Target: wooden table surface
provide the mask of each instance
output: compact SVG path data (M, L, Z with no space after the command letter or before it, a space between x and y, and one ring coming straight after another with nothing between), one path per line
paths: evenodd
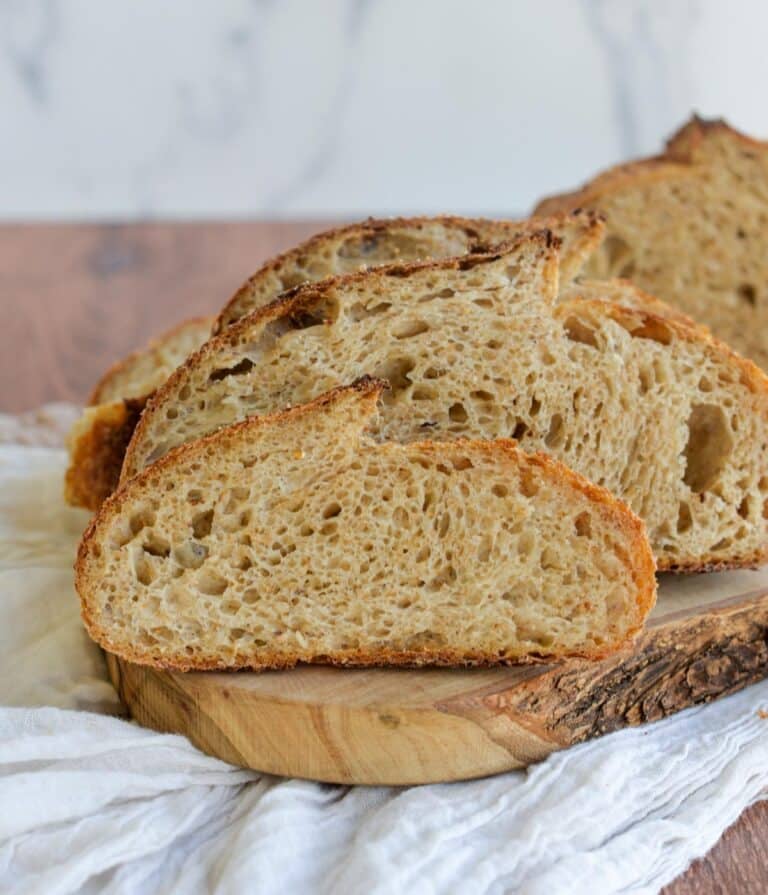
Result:
M82 401L101 372L115 360L184 318L217 311L245 278L257 268L263 260L321 228L318 222L242 222L238 223L153 223L134 225L97 224L91 225L0 225L0 411L22 411L50 401ZM709 895L715 893L746 895L768 892L768 856L762 840L768 831L768 800L748 809L712 850L665 890L666 895Z

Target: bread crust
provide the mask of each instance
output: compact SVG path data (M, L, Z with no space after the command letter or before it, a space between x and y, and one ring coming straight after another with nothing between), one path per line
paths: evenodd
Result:
M369 218L362 222L337 227L312 236L304 242L272 258L242 284L224 307L216 319L212 328L212 335L218 335L237 320L231 319L237 307L258 281L285 268L303 255L312 255L318 247L348 238L371 238L397 228L416 228L433 224L439 224L465 233L471 240L469 254L482 253L501 243L510 241L510 227L518 229L521 235L536 229L563 227L569 220L580 219L584 224L584 235L580 251L586 256L602 242L605 226L604 218L597 211L579 210L574 212L553 215L548 222L533 222L529 220L499 220L445 215L437 216L397 217L382 219ZM498 230L498 238L490 245L485 237L494 230Z
M91 521L80 542L75 565L75 575L83 620L91 637L105 649L128 661L158 668L181 671L250 668L257 670L287 668L306 662L351 666L392 665L426 665L463 666L553 661L553 656L504 657L492 652L435 649L397 651L384 649L369 650L355 649L340 651L333 657L303 658L300 654L260 649L258 654L243 654L225 665L216 661L196 660L169 663L159 660L135 644L128 648L113 641L91 612L88 584L88 564L92 551L98 548L96 534L99 528L119 516L126 504L138 494L156 492L159 479L166 470L172 470L179 462L202 458L211 445L221 452L239 441L246 442L253 433L266 426L282 425L298 415L314 413L334 401L339 394L353 390L363 395L372 409L388 383L365 375L349 386L341 386L307 403L262 417L252 417L226 427L212 434L179 446L131 479L105 500L98 513ZM505 455L520 466L527 465L538 467L545 475L578 491L600 508L628 538L632 546L629 557L637 593L637 621L622 639L601 649L562 653L562 657L575 656L591 659L602 658L630 645L656 600L655 565L644 522L608 490L589 481L549 455L524 453L513 439L499 439L491 441L458 439L450 442L419 442L410 447L437 455L452 454L468 444L485 453Z
M619 192L628 185L695 175L695 166L699 150L706 139L713 135L722 135L752 149L768 152L768 143L754 139L728 125L723 119L705 119L695 115L668 139L663 153L658 155L619 164L603 171L575 190L549 196L539 201L533 211L533 216L546 216L565 213L569 210L582 210L608 195Z
M70 459L65 475L64 495L67 504L95 511L117 487L126 450L145 404L145 399L126 399L94 407L90 413L76 423L69 436L68 443Z
M201 316L183 321L150 341L144 348L138 349L112 364L98 381L90 395L87 404L91 406L110 402L115 399L111 396L115 381L130 373L131 369L141 360L148 355L166 350L188 331L200 329L209 332L214 322L214 318L210 316L205 317Z

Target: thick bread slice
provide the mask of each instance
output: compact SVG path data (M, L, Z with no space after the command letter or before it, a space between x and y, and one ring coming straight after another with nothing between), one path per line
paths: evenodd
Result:
M75 569L87 630L104 648L131 661L169 668L282 668L304 661L343 664L459 664L498 663L568 655L599 657L624 645L641 626L655 599L654 563L641 521L613 497L545 456L526 456L511 440L378 444L363 434L384 383L365 379L287 412L238 424L176 450L110 497L84 536Z
M272 259L243 284L221 312L214 327L214 334L252 311L269 303L284 291L302 284L396 262L400 263L457 256L484 250L536 229L548 228L562 240L560 277L563 285L574 278L603 238L604 224L597 214L578 211L563 215L556 215L544 222L497 220L449 216L384 219L373 219L318 234L296 247Z
M370 220L319 234L268 262L240 288L221 314L213 329L220 329L248 311L269 303L288 287L364 267L401 260L462 255L482 244L497 243L531 229L530 222L500 221L445 216ZM74 484L66 488L65 497L75 505L94 510L117 485L125 441L125 424L108 405L98 413L85 415L98 429L90 432L84 420L73 433L70 468L66 476ZM211 329L206 320L198 320L164 334L145 351L129 357L107 373L94 392L90 403L110 402L132 395L143 399L163 383L178 365L204 342ZM563 242L561 278L569 280L575 276L602 239L604 224L597 214L578 212L554 217L548 222ZM107 421L114 420L117 430L110 434ZM121 394L129 385L132 391Z
M145 348L134 352L112 366L98 382L89 399L89 405L107 404L126 398L144 398L160 386L177 367L209 338L213 321L212 317L199 317L185 321L154 339Z
M380 269L304 287L232 325L186 362L147 405L127 452L122 476L129 478L174 447L242 419L310 400L325 391L368 372L392 383L374 437L388 442L432 439L516 437L525 450L546 450L595 483L608 487L646 521L660 568L685 570L755 564L766 554L768 539L768 378L702 330L681 321L609 302L580 300L557 304L557 243L547 234L534 234L494 254Z
M72 427L67 438L69 465L65 473L64 496L67 504L95 511L117 486L125 453L147 399L128 399L87 407Z
M597 209L607 217L608 237L586 266L589 275L602 279L613 276L626 277L710 327L715 334L768 370L768 142L754 141L720 121L704 121L696 117L669 140L664 155L610 169L577 191L541 201L535 211L542 216L577 208Z

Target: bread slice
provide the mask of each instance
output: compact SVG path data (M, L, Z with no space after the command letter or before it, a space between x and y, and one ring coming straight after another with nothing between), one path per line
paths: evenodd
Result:
M219 316L214 329L219 330L248 311L271 302L287 287L317 280L331 273L339 273L392 261L466 254L472 247L501 241L530 228L529 222L499 221L446 216L369 220L322 233L268 262L240 288ZM139 418L132 407L121 412L114 402L128 396L146 401L148 395L163 382L177 366L206 340L211 325L208 319L200 318L162 335L145 350L129 357L108 371L94 391L90 403L105 403L97 412L87 412L71 434L70 463L64 497L75 505L95 510L118 483L129 420ZM564 273L570 280L602 239L603 223L597 214L578 212L554 217L548 223L564 241L563 258Z
M177 367L209 338L214 319L210 317L197 317L183 322L154 339L143 349L132 353L112 366L101 378L94 389L89 400L89 405L108 404L127 398L144 398L160 386Z
M302 402L366 373L389 380L392 387L372 436L383 441L515 437L526 450L546 450L595 483L609 488L646 521L660 569L685 570L750 565L765 557L768 538L768 380L754 364L740 358L701 329L674 318L594 299L557 302L557 241L547 232L527 236L492 254L380 269L299 288L229 327L184 364L149 402L128 449L123 470L124 481L175 447L250 416L266 414Z
M601 212L607 219L608 237L587 265L587 274L599 278L624 276L711 328L715 334L768 370L768 142L754 141L720 121L705 121L696 117L671 138L663 155L617 167L600 175L578 191L542 200L535 210L537 215L550 215L581 207Z
M604 223L598 215L577 210L564 215L556 215L544 222L465 218L452 216L382 219L371 219L318 234L296 247L272 259L244 283L220 313L213 330L215 335L236 320L274 300L281 293L304 283L317 281L329 276L338 276L381 265L458 256L483 250L545 226L562 240L561 281L564 285L578 274L586 260L603 239Z
M109 498L81 541L75 577L87 630L102 647L131 661L174 669L283 668L302 662L349 664L471 665L570 655L597 657L621 647L641 626L655 598L654 563L641 521L613 497L545 456L526 456L511 440L381 444L364 435L384 383L365 379L286 412L238 424L174 451Z

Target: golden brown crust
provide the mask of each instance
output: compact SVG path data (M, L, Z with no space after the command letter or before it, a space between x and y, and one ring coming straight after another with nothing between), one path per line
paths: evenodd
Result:
M533 216L544 216L566 213L570 210L581 209L592 206L605 196L620 191L628 185L690 175L694 174L699 151L707 137L721 135L738 142L745 146L763 151L768 150L768 142L756 140L734 129L722 119L707 120L695 116L668 139L665 150L662 154L619 164L600 173L576 190L550 196L539 201L533 211Z
M144 399L126 399L92 408L75 426L69 437L70 462L65 474L65 499L68 504L95 511L117 486L126 449L141 414L144 404Z
M150 341L144 348L136 350L113 364L102 376L94 388L87 402L89 406L98 405L113 400L111 394L115 380L124 377L139 360L152 353L161 352L174 342L189 329L201 329L209 332L214 322L214 317L196 317L183 321Z
M501 242L510 240L509 228L513 226L519 229L521 235L532 230L562 226L575 215L583 218L585 231L583 251L587 252L601 241L604 229L604 220L599 213L584 210L571 213L553 215L550 220L540 222L470 218L446 215L432 217L424 216L408 218L402 217L383 219L369 218L361 223L355 223L327 230L313 236L299 245L272 258L248 278L225 305L213 325L212 334L217 335L237 321L231 319L235 309L252 290L255 283L278 271L304 255L312 255L316 248L338 239L358 236L362 238L371 237L399 227L415 228L437 223L464 232L472 241L469 254L485 252ZM487 241L487 233L498 229L498 239L490 246Z
M311 414L352 389L366 396L372 409L388 384L365 375L349 386L339 387L307 403L263 417L252 417L176 448L124 484L106 500L87 528L79 545L75 567L76 584L80 596L82 617L89 634L105 649L131 662L180 671L245 668L260 669L288 668L305 661L339 665L460 665L505 664L542 661L542 656L506 657L493 653L469 652L442 649L431 651L343 650L333 656L309 658L277 651L240 656L225 665L213 661L197 660L170 663L160 661L136 645L128 649L112 641L108 632L100 626L90 611L86 578L89 555L97 547L96 530L118 516L126 503L144 491L156 494L160 475L182 462L203 457L212 445L219 451L229 449L239 440L247 443L252 434L260 428L283 423L298 415ZM656 598L655 565L644 523L621 501L605 488L594 484L544 453L525 454L512 439L467 441L460 439L452 442L419 442L410 448L436 454L453 453L469 443L475 449L491 454L504 454L517 464L537 467L550 479L570 486L598 505L631 540L630 560L633 564L633 580L637 589L637 623L620 640L595 650L562 653L562 657L571 656L593 659L602 658L628 645L639 631Z
M414 273L429 270L461 270L482 264L495 262L507 252L513 252L521 243L530 242L537 244L542 252L547 254L549 264L556 265L560 240L548 229L531 231L510 242L499 245L494 252L487 252L433 261L386 265L370 270L326 279L297 286L285 292L271 303L253 311L233 323L191 355L147 401L145 413L141 417L126 451L122 477L123 482L137 471L138 449L151 425L153 415L176 390L189 371L226 348L235 346L258 324L265 324L280 319L290 319L320 304L340 283L351 284L369 282L371 277L385 278L390 277L405 278Z

